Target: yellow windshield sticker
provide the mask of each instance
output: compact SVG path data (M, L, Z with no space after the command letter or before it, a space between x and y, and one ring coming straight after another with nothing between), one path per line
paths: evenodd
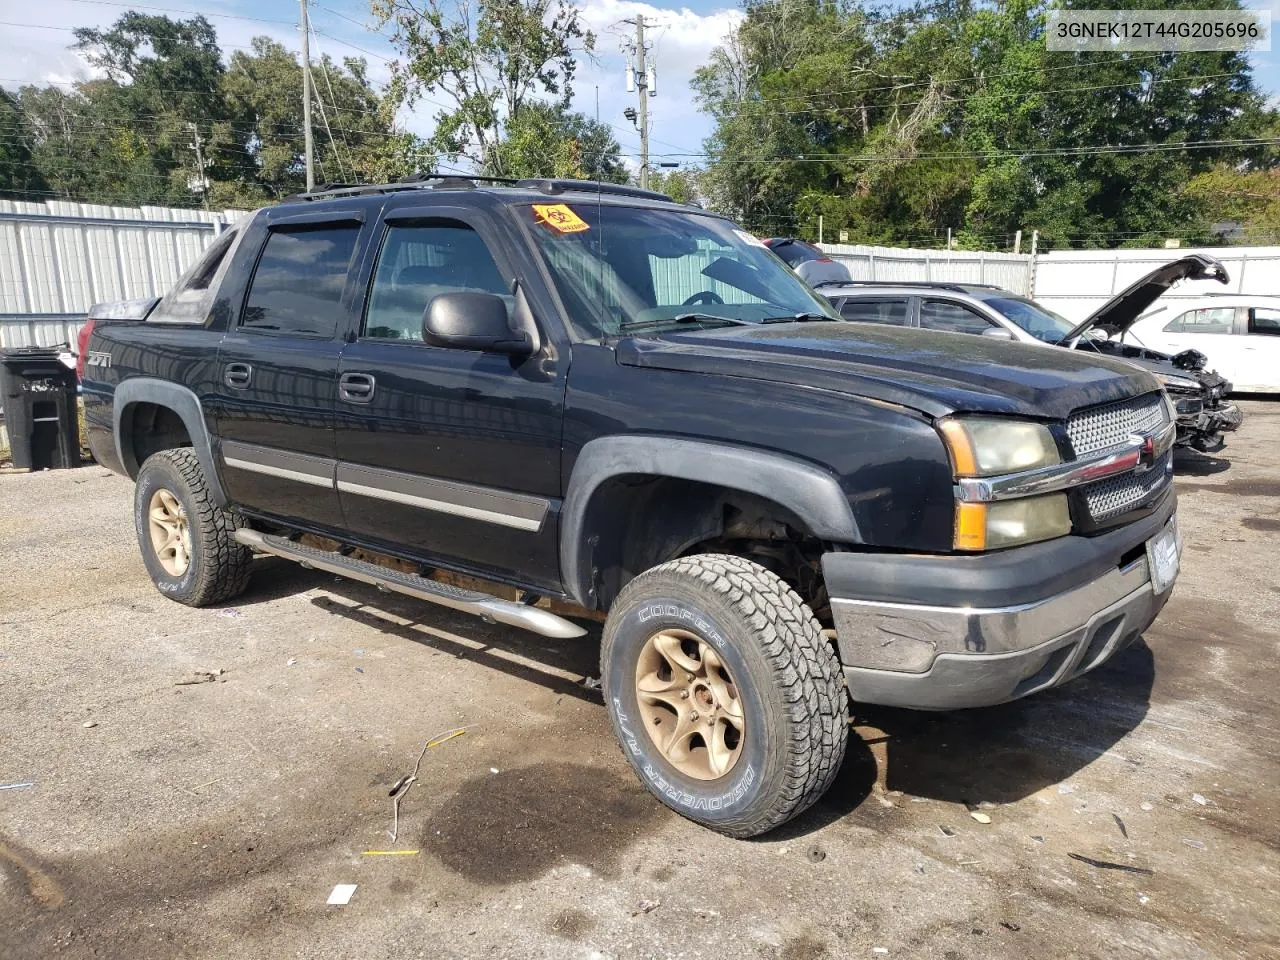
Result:
M565 204L533 204L532 208L538 220L561 233L573 233L589 230L590 226Z

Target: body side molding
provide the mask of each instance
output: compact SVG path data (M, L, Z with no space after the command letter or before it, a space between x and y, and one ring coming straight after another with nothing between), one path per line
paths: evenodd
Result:
M560 556L566 594L590 609L591 578L590 559L585 541L587 512L594 492L608 479L624 475L646 475L702 482L764 497L786 507L807 524L813 534L824 540L857 544L862 540L847 499L834 476L816 466L788 456L716 443L660 436L615 436L593 439L582 448L569 479L560 528Z
M228 440L220 441L220 449L224 464L229 467L295 481L310 485L334 489L336 460L328 458Z
M337 466L336 480L339 491L482 521L535 533L541 529L550 505L546 498L505 490L414 474L341 462Z

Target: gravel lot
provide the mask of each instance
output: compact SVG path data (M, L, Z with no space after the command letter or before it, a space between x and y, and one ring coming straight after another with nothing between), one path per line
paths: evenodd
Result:
M1247 402L1246 424L1219 460L1194 456L1179 463L1180 516L1187 547L1176 593L1145 641L1069 688L1003 707L946 716L881 710L862 714L840 781L822 805L780 833L755 842L729 841L670 814L643 791L614 744L600 699L579 682L597 672L598 628L584 641L554 642L267 559L257 561L251 590L232 607L194 611L163 599L146 579L131 528L131 484L97 467L0 479L0 784L34 784L0 791L0 953L7 959L61 957L663 957L1212 958L1280 956L1280 575L1280 402ZM389 787L411 769L427 738L462 725L466 733L427 752L391 843ZM348 906L325 905L337 883L359 885ZM1069 854L1132 866L1143 872L1095 868ZM200 670L225 671L217 682L178 685ZM977 823L964 804L982 804L992 823ZM415 855L369 856L365 850L419 850Z

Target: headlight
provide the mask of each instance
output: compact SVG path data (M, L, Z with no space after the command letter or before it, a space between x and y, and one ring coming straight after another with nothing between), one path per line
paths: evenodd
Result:
M1006 419L957 418L941 420L938 425L950 453L955 475L959 477L984 477L1016 472L1059 464L1061 460L1056 444L1048 428L1038 423Z
M1194 391L1198 392L1200 389L1200 384L1197 380L1182 377L1157 373L1155 376L1165 389L1171 389L1177 391Z
M954 544L956 550L975 551L996 549L1045 540L1071 533L1071 522L1066 494L1056 494L984 503L957 502Z

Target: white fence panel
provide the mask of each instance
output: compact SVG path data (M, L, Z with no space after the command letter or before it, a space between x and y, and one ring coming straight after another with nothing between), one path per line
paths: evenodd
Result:
M1055 251L1040 256L1035 266L1034 298L1072 321L1082 320L1112 297L1160 265L1190 254L1203 254L1219 260L1228 271L1230 282L1225 286L1214 281L1192 281L1178 284L1157 302L1174 302L1213 294L1234 293L1280 296L1280 247L1237 247Z
M72 344L87 310L96 302L163 294L198 257L218 232L244 215L242 210L214 212L156 207L117 207L56 201L35 203L0 200L0 347Z
M915 282L926 281L983 284L992 284L1023 295L1029 292L1031 279L1031 259L1029 255L988 252L922 250L864 245L820 244L821 248L832 258L845 264L853 279L886 282Z

